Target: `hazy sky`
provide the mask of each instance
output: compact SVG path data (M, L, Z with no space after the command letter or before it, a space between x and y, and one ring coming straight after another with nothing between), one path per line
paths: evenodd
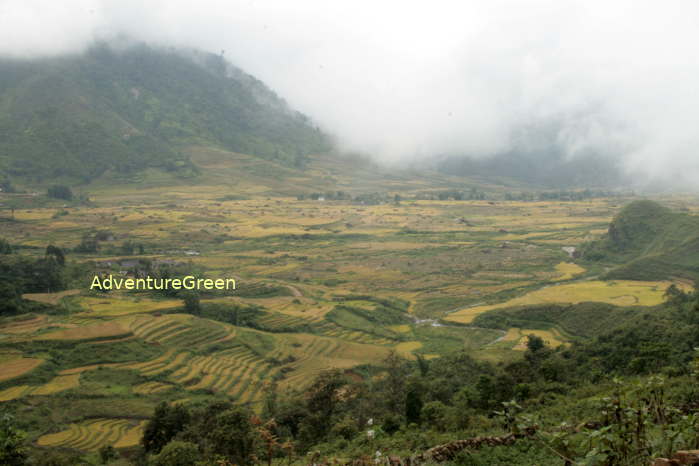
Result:
M370 152L386 161L454 152L483 156L510 148L516 135L527 134L533 128L556 125L555 141L571 156L589 150L622 156L628 171L642 177L653 177L699 186L699 1L613 1L521 0L435 1L226 0L70 1L0 0L0 55L48 55L79 50L95 39L121 34L152 42L196 47L215 52L224 51L229 60L266 82L293 106L311 116L349 148Z

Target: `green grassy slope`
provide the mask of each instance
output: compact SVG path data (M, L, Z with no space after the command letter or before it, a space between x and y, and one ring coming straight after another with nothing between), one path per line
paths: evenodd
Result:
M675 212L652 201L634 201L625 207L611 222L607 235L600 240L586 245L583 249L583 255L586 259L598 261L609 261L619 264L608 273L608 278L645 279L663 279L676 276L694 279L699 278L699 217L684 213Z

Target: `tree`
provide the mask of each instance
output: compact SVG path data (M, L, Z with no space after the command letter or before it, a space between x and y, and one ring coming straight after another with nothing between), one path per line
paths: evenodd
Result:
M405 403L405 368L402 360L395 351L391 351L383 362L386 367L388 376L386 380L387 397L386 398L388 410L394 414L399 415L403 414Z
M430 401L423 406L422 413L422 418L430 427L435 428L441 431L446 429L446 424L447 406L439 401Z
M61 267L65 265L65 257L63 251L59 248L52 245L48 245L45 254L46 258L52 257L56 262Z
M21 311L22 305L20 295L13 284L8 281L0 281L0 316L17 314Z
M73 199L73 194L70 188L66 186L62 185L53 185L48 188L47 193L48 197L59 199L67 200L69 201Z
M338 370L331 370L320 374L307 391L307 403L306 401L307 414L299 424L299 436L303 447L308 447L327 437L330 431L332 419L340 402L339 390L348 384L348 379Z
M80 253L94 253L98 251L99 247L99 243L95 236L88 233L83 235L80 245L75 247L74 251Z
M545 348L545 344L542 338L535 335L531 334L527 336L527 350L531 352L531 353L535 353L544 348Z
M421 413L423 406L422 397L419 388L414 383L408 390L406 394L405 407L406 422L409 424L414 423L419 425L421 418Z
M246 465L251 463L251 457L254 451L255 430L251 421L252 413L249 409L239 406L234 406L228 403L215 403L208 406L203 413L197 413L196 420L185 436L185 440L196 441L204 453L210 456L221 455L235 464Z
M400 429L401 425L400 418L397 416L392 414L388 414L384 420L381 426L382 430L390 435L392 435Z
M194 466L201 456L198 449L197 445L193 443L180 441L171 441L162 449L160 453L153 458L152 464L155 466Z
M7 414L0 416L0 464L8 466L20 466L26 464L27 454L24 444L25 437L23 433L16 429L13 417Z
M111 445L105 445L99 449L99 453L100 459L103 464L106 464L113 460L117 459L119 456L115 448Z
M10 254L12 253L12 249L9 243L5 240L1 238L0 239L0 254Z
M142 444L146 452L153 453L159 453L163 447L171 441L178 433L183 431L190 421L190 415L186 407L179 405L170 406L166 402L162 402L157 406L154 414L150 421L146 424L142 439Z
M183 297L185 309L188 313L195 315L200 314L201 309L200 304L200 300L199 295L195 292L188 291L188 292L183 293Z

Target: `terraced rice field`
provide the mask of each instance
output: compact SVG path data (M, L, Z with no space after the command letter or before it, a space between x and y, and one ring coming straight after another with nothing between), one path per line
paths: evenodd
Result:
M67 429L60 432L43 435L37 439L37 445L45 447L56 447L71 448L86 451L95 451L104 446L111 445L117 448L132 447L138 445L146 422L127 419L94 419L77 424L71 424Z
M283 338L275 339L276 349L270 353L270 357L282 361L290 356L295 360L287 365L292 370L286 373L284 378L279 385L285 387L303 388L316 376L322 371L332 368L346 369L363 364L376 364L385 359L391 349L387 347L370 344L364 344L306 334L286 334Z
M109 337L126 336L130 334L129 330L115 322L106 322L102 323L91 324L78 327L61 330L40 335L35 339L40 340L86 340Z
M50 395L79 386L80 373L65 375L59 375L44 385L35 386L29 385L22 385L6 389L0 392L0 401L8 401L30 395Z
M145 394L147 395L150 394L160 393L171 390L175 388L172 384L170 384L159 382L147 382L133 387L134 393Z
M206 356L194 356L186 351L178 352L172 348L159 357L147 362L122 365L123 368L138 370L142 374L146 376L154 376L167 373L168 380L189 390L210 390L214 392L226 393L242 402L249 402L258 400L262 394L259 389L266 378L272 376L277 370L263 358L259 356L243 345ZM160 386L168 384L155 385L151 382L140 386L142 394L165 389Z
M217 322L203 319L195 319L192 315L182 314L172 314L160 317L146 316L140 316L123 322L136 336L146 341L165 345L189 348L212 343L231 337L234 332L232 326Z
M43 359L19 357L0 362L0 381L12 379L27 373L34 369L44 362Z
M13 334L26 334L31 333L43 327L48 320L46 315L39 315L28 319L18 320L7 323L0 326L0 333Z
M583 274L586 270L582 267L574 263L568 262L562 262L557 264L555 268L559 275L553 281L565 281L574 278L579 275Z
M140 313L147 313L159 311L166 309L174 309L182 306L182 300L172 299L159 300L144 298L135 298L116 295L118 296L100 297L87 297L81 298L79 302L83 307L87 309L86 313L99 315L100 317L109 316L119 316Z
M639 305L644 306L654 306L663 302L665 290L673 283L669 282L617 281L606 282L602 281L582 281L574 283L551 286L536 290L519 297L498 304L478 306L463 309L447 316L446 320L462 323L470 323L480 314L491 310L518 306L559 303L602 302L623 306ZM680 286L686 289L686 284Z
M257 320L264 328L276 331L282 331L295 328L302 329L311 327L313 331L325 336L353 342L370 344L385 345L394 344L393 340L358 330L346 328L329 321L320 319L308 319L280 313L276 313L269 312Z
M403 342L398 344L395 348L398 353L407 358L412 359L416 358L413 352L419 349L423 346L422 342L418 341L410 341L408 342Z
M388 354L389 348L347 342L336 338L328 338L307 334L278 334L273 340L274 348L261 355L246 345L242 344L207 355L196 355L188 351L171 348L155 359L141 363L125 364L120 367L139 371L144 376L165 376L169 382L183 387L188 390L207 390L218 393L224 393L243 403L253 403L259 401L263 395L263 388L276 376L282 376L280 384L301 388L310 382L312 378L323 370L334 367L347 368L366 363L377 362ZM166 389L161 382L152 381L138 387L138 393L151 393Z
M8 401L16 399L27 394L34 388L27 385L20 385L18 386L11 387L0 392L0 402Z
M38 387L30 393L34 395L49 395L73 388L78 387L81 374L77 373L78 374L59 375L44 385Z

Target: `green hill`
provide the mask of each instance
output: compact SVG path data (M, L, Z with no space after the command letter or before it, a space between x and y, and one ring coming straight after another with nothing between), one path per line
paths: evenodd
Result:
M328 139L303 115L294 111L261 82L228 63L220 56L201 52L154 48L137 44L121 51L100 44L79 55L33 60L0 59L0 177L17 177L33 181L61 178L89 181L107 172L130 173L153 167L188 176L197 171L182 148L194 144L216 147L257 156L289 166L304 167L306 155L329 149Z
M652 201L645 200L630 203L614 218L605 237L600 240L587 244L582 250L583 258L595 261L608 261L618 265L607 274L608 279L664 279L672 277L699 278L699 217L681 212L675 212Z

